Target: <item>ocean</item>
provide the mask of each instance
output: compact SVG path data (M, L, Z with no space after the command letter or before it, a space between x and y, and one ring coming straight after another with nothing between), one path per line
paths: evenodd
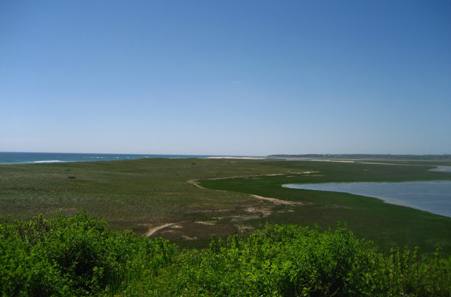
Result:
M200 158L207 157L209 156L195 155L175 155L153 154L106 154L92 153L94 154L86 153L45 153L23 152L0 152L0 164L41 163L77 162L89 162L102 161L123 160L127 160L147 158Z

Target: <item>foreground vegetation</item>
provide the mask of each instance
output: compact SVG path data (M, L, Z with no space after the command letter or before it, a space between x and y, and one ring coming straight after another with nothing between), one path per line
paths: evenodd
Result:
M392 250L388 252L381 252L370 242L358 238L350 232L340 228L333 231L323 231L313 228L288 225L267 226L246 236L231 236L225 239L212 240L207 249L182 249L163 239L150 239L131 233L109 230L105 223L84 215L46 219L41 216L28 221L0 225L0 296L385 296L451 296L451 257L444 257L437 253L426 256L420 254L416 249Z

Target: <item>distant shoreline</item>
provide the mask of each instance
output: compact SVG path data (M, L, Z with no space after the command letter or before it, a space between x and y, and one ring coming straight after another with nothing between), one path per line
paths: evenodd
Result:
M0 152L0 165L25 164L43 164L60 163L83 162L117 161L122 160L153 159L163 158L166 159L187 159L191 158L208 159L241 159L258 160L267 159L263 156L234 156L220 155L222 156L214 155L194 155L186 154L188 155L179 154L181 155L171 154L132 154L90 153L45 153L41 152L37 153L31 152Z
M196 155L169 155L160 154L162 155L152 154L117 154L77 153L40 153L18 152L0 152L0 165L25 164L42 164L59 163L82 162L116 161L117 160L131 160L151 158L163 158L176 159L185 158L203 158L208 156Z
M274 154L267 157L269 159L301 160L329 161L338 160L360 161L367 160L392 161L451 161L451 154Z
M182 154L124 154L102 153L65 153L43 152L0 152L0 165L15 164L42 164L57 163L80 162L89 162L142 159L151 158L183 159L192 158L208 159L253 160L270 160L303 161L333 162L346 163L367 163L394 165L393 163L383 163L381 162L424 161L431 161L435 162L440 161L451 162L451 155L447 154L439 155L402 155L380 154L299 154L301 155L281 154L264 156L248 155L204 155Z

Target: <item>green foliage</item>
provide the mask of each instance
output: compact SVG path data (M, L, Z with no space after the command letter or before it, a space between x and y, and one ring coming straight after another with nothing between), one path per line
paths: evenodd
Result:
M205 249L182 250L165 240L144 238L130 233L110 231L103 222L81 214L71 217L59 217L51 219L37 217L30 221L0 225L0 296L7 296L329 296L438 296L451 296L451 257L442 257L438 251L432 255L421 255L417 249L394 249L389 252L380 252L372 243L357 237L350 232L341 228L331 231L288 225L269 225L247 236L231 236L227 238L212 240L209 247Z
M100 292L117 291L129 282L129 278L140 273L146 274L167 263L175 251L174 246L163 240L144 240L136 235L124 232L120 233L109 231L104 222L90 218L85 215L79 215L71 217L60 217L48 220L40 216L32 220L9 225L1 225L0 236L0 291L3 296L84 296L95 295Z
M415 250L394 250L388 255L378 252L371 243L357 238L348 231L340 229L335 231L321 232L317 229L278 225L266 227L246 237L231 236L226 240L213 241L208 249L201 252L186 253L184 258L172 269L167 269L165 288L161 290L160 295L175 296L451 296L451 259L440 258L438 254L430 258L421 258Z

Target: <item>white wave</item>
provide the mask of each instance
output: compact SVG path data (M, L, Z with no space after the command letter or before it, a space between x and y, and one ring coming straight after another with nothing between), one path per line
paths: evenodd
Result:
M64 162L66 161L58 160L40 160L38 161L33 161L32 163L40 164L41 163L57 163Z
M266 159L266 157L252 156L208 156L207 159L234 159L251 160L261 160Z

